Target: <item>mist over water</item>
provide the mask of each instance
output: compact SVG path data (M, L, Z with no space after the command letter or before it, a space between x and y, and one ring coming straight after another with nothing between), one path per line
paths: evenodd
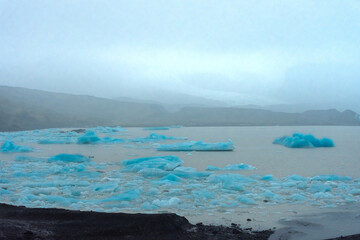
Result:
M135 101L155 101L164 104L196 104L218 106L293 104L307 105L307 109L336 108L340 110L350 109L360 112L356 103L359 98L359 45L359 2L352 0L338 2L307 0L300 3L257 0L252 2L224 1L160 1L93 1L65 1L50 3L36 0L31 2L1 0L0 17L0 85L14 86L75 94L83 94L111 98L129 97Z

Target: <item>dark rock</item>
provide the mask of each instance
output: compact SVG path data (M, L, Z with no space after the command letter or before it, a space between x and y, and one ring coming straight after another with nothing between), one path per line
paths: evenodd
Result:
M201 223L194 225L190 224L186 218L173 214L135 214L113 213L104 213L84 211L73 211L61 209L51 209L29 208L0 204L0 239L68 239L88 239L86 240L97 239L157 239L187 239L191 240L204 239L235 239L256 240L268 239L273 232L269 230L258 232L252 232L244 231L239 228L220 226L205 225Z

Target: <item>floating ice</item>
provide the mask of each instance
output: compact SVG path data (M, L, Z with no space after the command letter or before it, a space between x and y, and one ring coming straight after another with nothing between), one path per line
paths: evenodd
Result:
M241 203L249 205L257 205L256 201L253 199L248 197L240 196L238 198L237 196L237 201L238 199Z
M113 196L103 199L102 202L122 201L130 201L138 199L140 197L141 191L138 189L134 189L123 193Z
M87 144L106 143L123 143L127 141L123 139L112 138L108 137L101 138L93 131L89 130L82 136L81 136L77 139L77 143L80 144Z
M242 163L240 164L233 164L227 165L223 168L219 168L211 165L207 166L206 170L211 171L219 171L236 170L252 170L257 169L254 166Z
M184 137L169 137L167 136L154 133L151 133L148 137L138 138L130 139L131 142L144 143L149 142L153 142L167 140L185 140L188 138Z
M169 130L169 127L146 127L144 128L142 129L144 130Z
M181 201L180 199L176 197L173 197L167 200L161 200L157 199L152 202L153 205L160 207L166 207L164 208L172 207L176 207Z
M82 156L84 155L76 154L60 154L49 158L48 161L49 162L61 161L62 162L78 162L76 163L85 162L89 162L90 160L89 158Z
M37 142L40 144L71 144L76 142L76 140L72 138L68 137L69 138L56 139L58 138L51 138L41 139Z
M11 141L5 141L1 147L1 149L0 147L1 152L5 153L18 152L29 152L33 151L33 148L26 146L16 145Z
M86 144L97 143L101 141L101 140L94 131L86 131L86 132L83 136L79 137L77 143L82 144Z
M202 141L191 141L182 143L166 144L160 144L157 148L158 151L232 151L234 148L233 142L230 139L226 142L210 143L206 143Z
M334 144L332 140L328 138L318 139L313 136L313 135L309 134L309 135L298 133L294 133L292 137L287 136L279 137L281 138L276 138L273 142L274 144L278 144L283 145L290 148L304 148L323 147L334 147Z
M323 207L342 205L350 203L360 203L360 179L354 179L350 177L334 175L321 175L310 177L305 177L294 175L281 178L271 175L253 175L247 176L234 173L217 172L221 170L230 171L256 168L246 164L234 164L221 167L208 166L206 171L198 171L194 168L180 166L184 162L176 156L155 156L125 160L120 163L97 163L82 155L64 153L48 158L42 158L35 155L29 156L17 156L7 161L0 161L0 194L2 202L17 205L24 205L30 207L61 207L79 210L91 210L112 212L121 211L125 208L129 212L156 212L171 211L183 214L196 213L236 212L239 206L249 208L262 208L264 204L311 204ZM14 133L3 133L0 137L15 142L25 141L33 142L61 140L63 142L76 143L83 133L71 132L65 132L55 129ZM100 137L96 134L109 134L116 133L116 129L98 127L89 130L86 134L88 143L104 143L121 142L118 138ZM136 145L151 145L155 142L163 140L180 139L156 134L152 134L144 138L125 140ZM193 144L184 143L186 150L191 150ZM201 150L214 150L203 146L207 143L202 143ZM216 150L223 150L223 144ZM209 143L214 145L220 143Z
M171 171L182 164L183 162L181 159L175 156L157 156L155 157L150 157L140 158L128 160L123 160L122 163L124 166L123 170L129 172L137 172L143 169L147 169L151 168L155 169L159 169L167 171Z
M89 131L93 131L103 133L112 133L123 132L127 131L126 129L119 126L113 127L107 127L100 126L93 128L89 129Z

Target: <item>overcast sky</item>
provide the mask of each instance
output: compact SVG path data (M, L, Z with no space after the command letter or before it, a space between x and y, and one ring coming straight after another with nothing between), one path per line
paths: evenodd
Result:
M360 101L360 1L342 0L297 0L230 1L192 0L165 1L74 0L65 1L27 0L0 0L0 85L17 86L61 92L109 97L128 96L158 99L166 92L175 97L181 93L236 104L317 103L341 103L349 107L357 105Z

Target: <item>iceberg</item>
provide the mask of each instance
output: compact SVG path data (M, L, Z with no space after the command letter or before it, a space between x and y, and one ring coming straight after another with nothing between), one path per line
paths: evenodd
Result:
M142 129L144 130L169 130L169 127L146 127L144 128Z
M149 142L153 142L167 140L185 140L188 138L184 137L169 137L167 136L154 133L151 133L148 137L138 138L130 139L131 142L144 143Z
M179 158L175 156L174 156L168 155L170 156L163 156L147 157L128 160L124 160L120 163L124 166L123 171L128 172L137 172L144 169L158 169L167 171L171 171L182 164L184 162Z
M65 138L61 139L53 138L45 138L47 139L42 139L38 140L38 143L41 144L71 144L76 142L76 140L72 138Z
M93 131L89 130L82 136L81 136L77 139L77 143L80 144L87 144L106 143L123 143L127 141L123 139L112 138L108 137L101 138Z
M113 127L107 127L99 126L94 128L89 129L89 131L94 131L102 133L111 133L124 132L127 130L119 126Z
M318 139L313 136L314 135L308 134L295 133L291 136L293 137L285 136L278 138L276 138L273 142L273 144L278 144L283 145L290 148L305 148L324 147L334 147L334 145L333 140L332 140L328 138Z
M77 141L78 144L86 144L97 143L101 141L101 140L96 134L94 131L86 131L86 133L82 136L79 137Z
M0 147L1 152L5 153L18 152L29 152L33 151L33 148L26 146L16 145L11 141L5 141L1 147L1 149Z
M76 154L60 154L49 158L48 161L49 162L58 162L56 161L65 162L74 162L78 163L85 162L89 162L90 160L89 158L82 156L84 155Z
M141 192L141 191L137 189L133 189L117 195L106 198L100 201L102 202L106 202L121 201L130 201L135 200L139 198L140 198Z
M190 141L181 143L167 144L160 144L157 148L158 151L230 151L234 150L234 146L232 141L230 139L226 142L208 143L206 143L202 141Z
M223 171L232 170L230 171L237 170L252 170L257 169L254 166L242 163L240 164L231 164L227 165L223 168L219 168L211 165L207 166L206 170L209 171Z

